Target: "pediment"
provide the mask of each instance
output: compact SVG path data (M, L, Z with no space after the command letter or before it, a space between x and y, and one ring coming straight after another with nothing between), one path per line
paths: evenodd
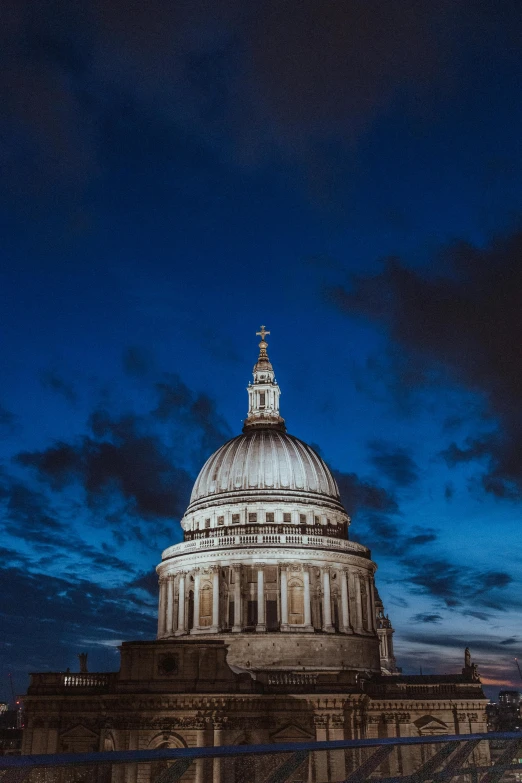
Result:
M99 736L97 734L81 724L79 724L68 730L61 735L62 738L72 739L79 738L96 738Z
M294 724L288 724L273 734L270 735L273 742L305 742L315 739L309 732Z
M413 722L421 734L445 734L449 733L447 724L434 716L426 715Z

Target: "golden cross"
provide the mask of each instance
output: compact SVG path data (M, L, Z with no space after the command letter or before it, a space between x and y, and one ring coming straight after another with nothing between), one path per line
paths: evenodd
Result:
M264 325L261 325L261 331L257 332L256 333L257 336L261 336L261 337L264 342L265 336L270 334L270 331L266 331Z

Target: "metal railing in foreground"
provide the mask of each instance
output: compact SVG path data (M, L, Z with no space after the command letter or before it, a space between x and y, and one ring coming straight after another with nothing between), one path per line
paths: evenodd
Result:
M135 783L140 780L155 783L173 783L184 780L199 783L303 783L363 783L370 780L378 780L382 783L437 783L444 781L463 783L505 783L522 780L522 732L456 735L285 743L279 744L184 748L162 748L151 750L17 756L0 757L0 783L84 783Z

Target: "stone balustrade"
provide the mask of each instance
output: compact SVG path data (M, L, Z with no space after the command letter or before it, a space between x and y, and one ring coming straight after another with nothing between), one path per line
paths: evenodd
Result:
M118 674L113 672L90 673L47 672L31 674L31 684L30 688L32 693L60 693L65 691L82 690L98 690L109 691L113 690L117 680Z
M355 554L360 557L370 558L370 553L367 548L355 542L323 536L317 536L297 534L274 534L270 533L250 534L243 534L239 533L234 535L208 537L180 543L167 548L163 553L162 558L164 560L196 551L206 550L238 548L255 545L299 548L303 547L308 548L334 550Z

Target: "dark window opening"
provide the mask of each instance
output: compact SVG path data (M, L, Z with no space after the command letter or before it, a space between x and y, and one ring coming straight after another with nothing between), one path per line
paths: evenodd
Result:
M261 391L259 396L260 398L260 407L265 407L265 393Z
M239 524L240 520L240 515L238 514L232 514L232 523L235 524Z
M257 513L253 512L255 513L249 513L248 515L248 519L249 523L256 523L257 521Z
M234 624L234 601L230 601L229 603L228 620L228 624L231 628Z
M266 625L268 631L274 631L278 629L277 602L277 600L266 600Z
M306 524L307 519L306 518L306 514L300 514L300 523L302 524Z
M224 524L224 516L219 516L217 520L218 527L219 526L223 526Z
M257 623L258 612L257 611L257 600L249 600L247 603L247 626L255 626Z
M266 515L266 522L269 523L274 523L274 513L272 512L268 512Z
M188 602L188 627L190 631L194 626L194 595L193 591L189 591Z
M291 513L284 513L283 516L283 522L286 523L291 523Z

